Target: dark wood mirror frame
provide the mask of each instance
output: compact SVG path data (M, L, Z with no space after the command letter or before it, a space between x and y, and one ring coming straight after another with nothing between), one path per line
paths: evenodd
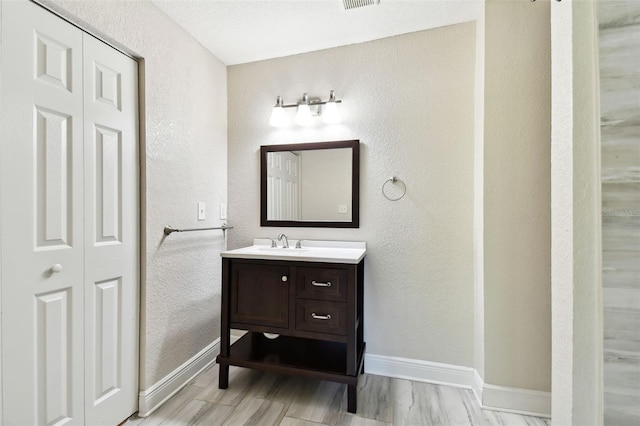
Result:
M359 168L360 161L359 144L359 140L348 140L344 141L324 142L292 144L269 145L260 147L261 165L260 176L260 226L269 227L318 227L341 228L359 228ZM351 221L301 221L279 220L267 220L267 154L271 152L333 149L337 148L352 148L352 181L351 200L352 212Z

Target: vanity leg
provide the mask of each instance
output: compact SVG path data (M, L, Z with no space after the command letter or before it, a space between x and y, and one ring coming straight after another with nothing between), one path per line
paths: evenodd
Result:
M357 385L347 385L347 393L348 411L349 413L353 413L355 414L357 410Z
M230 281L229 277L230 265L230 260L227 258L222 258L222 265L221 310L221 326L220 349L220 353L217 361L219 364L219 389L227 389L229 378L229 365L227 364L220 363L220 357L224 358L228 358L230 354L230 338L229 315L229 305Z
M229 365L221 364L219 366L219 389L227 389L228 387L229 375Z

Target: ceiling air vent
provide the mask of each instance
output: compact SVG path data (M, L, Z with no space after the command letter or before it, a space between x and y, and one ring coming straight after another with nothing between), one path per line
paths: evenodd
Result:
M379 0L343 0L343 2L345 10L346 10L367 6L374 5L379 3Z

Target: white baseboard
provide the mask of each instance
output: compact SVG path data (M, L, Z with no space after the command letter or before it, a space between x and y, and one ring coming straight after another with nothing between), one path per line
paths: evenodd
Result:
M485 384L479 373L473 368L419 360L370 354L365 354L365 372L371 374L410 380L472 389L482 408L487 409L541 417L551 417L551 393ZM139 417L146 417L186 385L198 374L213 363L219 351L220 339L217 339L189 360L148 389L139 392ZM232 344L241 335L231 335Z
M551 417L551 393L524 389L498 386L485 384L478 371L472 368L405 358L383 356L372 354L365 354L365 372L377 375L465 388L471 389L483 409L487 409L541 417Z
M214 341L189 360L149 388L139 392L139 399L138 416L142 417L146 417L150 415L166 401L180 390L186 385L198 374L213 363L219 351L220 339Z
M482 395L483 391L484 383L483 379L477 370L474 369L474 375L472 387L472 390L479 404L482 406Z
M482 408L540 417L551 417L551 392L536 391L525 389L483 384L482 399Z
M397 357L392 357L370 354L365 354L365 372L372 374L437 384L442 384L452 386L471 388L473 383L474 369L467 367Z

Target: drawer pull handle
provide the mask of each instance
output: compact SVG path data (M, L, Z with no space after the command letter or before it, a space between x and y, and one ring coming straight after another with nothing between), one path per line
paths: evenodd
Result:
M322 320L329 320L331 319L331 315L330 314L324 315L317 315L314 311L311 315L313 319Z
M312 285L318 287L330 287L332 286L331 282L317 282L314 280L313 282L312 280Z

